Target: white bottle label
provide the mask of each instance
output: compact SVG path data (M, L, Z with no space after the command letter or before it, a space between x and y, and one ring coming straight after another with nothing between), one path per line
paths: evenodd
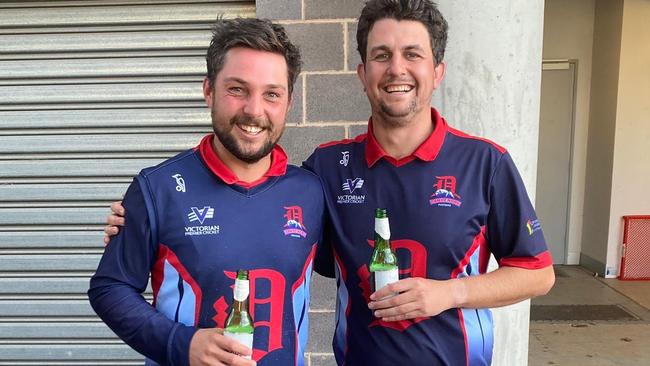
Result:
M242 344L251 349L253 348L253 334L245 333L235 333L227 331L224 331L224 336L225 336L234 340ZM242 356L242 357L247 359L251 359L251 357L249 356Z
M245 301L249 294L249 280L242 280L236 279L235 281L234 294L234 299L241 302L241 301Z
M390 228L388 218L375 218L375 232L385 240L389 240L390 238L391 233L390 232Z
M393 268L395 269L380 271L374 271L375 285L375 290L377 291L387 285L391 283L398 282L399 278L398 268Z

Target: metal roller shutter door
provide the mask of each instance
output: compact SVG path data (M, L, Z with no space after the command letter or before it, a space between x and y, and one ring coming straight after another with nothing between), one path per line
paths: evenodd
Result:
M119 198L137 172L197 143L202 135L211 130L208 114L201 96L201 82L205 72L204 57L210 36L210 25L217 15L253 17L255 13L254 1L199 1L177 0L135 1L116 0L112 1L29 1L0 3L0 365L142 365L142 357L123 344L95 315L87 301L88 282L103 251L102 231L108 203Z

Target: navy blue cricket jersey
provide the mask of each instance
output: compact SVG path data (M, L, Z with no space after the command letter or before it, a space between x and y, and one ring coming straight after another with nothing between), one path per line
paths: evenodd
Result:
M117 335L133 348L146 356L148 365L188 365L189 343L197 328L223 327L232 301L234 280L238 269L249 269L250 289L249 305L255 328L253 358L261 365L302 365L308 332L309 285L314 258L322 230L324 203L320 180L312 173L288 164L286 155L278 145L272 152L272 166L263 178L248 185L239 181L217 156L212 147L213 135L207 135L197 148L182 153L154 167L144 169L130 185L123 202L126 212L126 224L107 246L96 273L90 281L89 299L96 312ZM154 297L152 306L140 295L147 287L150 273Z
M322 179L329 218L325 228L323 244L331 246L332 259L328 265L325 256L319 258L315 269L322 274L336 276L338 289L335 336L332 343L338 365L423 365L489 365L492 357L493 339L493 323L490 309L450 309L436 316L395 322L386 322L375 318L367 306L370 293L368 266L373 249L374 227L374 209L380 207L388 209L392 246L398 257L401 278L416 277L444 280L485 273L491 252L501 265L537 269L553 264L537 218L513 161L505 149L487 140L473 137L449 127L436 111L432 108L433 133L411 156L396 160L385 153L373 136L371 119L368 133L353 139L321 145L303 165Z

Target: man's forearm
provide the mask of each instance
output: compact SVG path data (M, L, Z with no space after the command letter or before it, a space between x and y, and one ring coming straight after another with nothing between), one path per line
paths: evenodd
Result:
M504 266L488 273L477 276L466 277L451 281L452 293L457 308L487 308L504 306L525 300L529 298L546 294L552 287L555 279L553 267L549 266L539 269L528 269Z

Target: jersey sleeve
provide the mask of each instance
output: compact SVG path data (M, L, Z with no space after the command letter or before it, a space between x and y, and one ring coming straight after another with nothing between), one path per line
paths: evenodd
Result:
M327 206L327 200L324 198L324 215L323 230L314 261L314 270L321 275L326 277L335 278L334 260L333 249L331 243L332 238L331 237L332 230L330 222L330 217ZM313 153L305 162L304 160L302 167L307 170L313 173L320 178L319 173L316 168L316 153ZM324 184L321 178L321 184L324 188Z
M497 164L489 189L490 205L487 223L487 236L490 249L501 266L511 266L532 269L537 269L552 265L552 260L543 235L540 224L529 198L522 180L509 154L505 152Z
M196 329L171 320L157 310L143 298L142 293L146 290L150 271L157 252L156 233L155 226L156 222L152 204L148 200L145 178L138 176L128 189L123 201L126 212L125 225L106 247L95 274L91 279L88 294L91 305L95 311L114 333L135 350L160 364L171 365L185 365L189 363L189 344Z

